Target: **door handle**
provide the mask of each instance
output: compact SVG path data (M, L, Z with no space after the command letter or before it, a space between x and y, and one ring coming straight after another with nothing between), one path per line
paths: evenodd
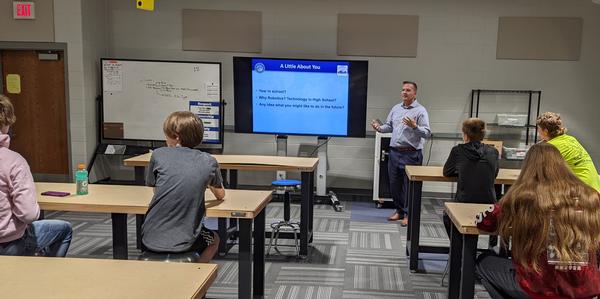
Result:
M390 153L384 150L381 150L380 161L382 162L386 161L386 159L389 154Z

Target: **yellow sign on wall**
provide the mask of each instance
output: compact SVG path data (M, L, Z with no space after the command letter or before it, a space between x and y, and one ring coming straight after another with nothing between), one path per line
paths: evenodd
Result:
M7 92L10 94L20 94L21 92L21 84L20 75L16 74L7 74L6 79Z
M154 9L154 0L136 0L136 8L144 10L153 11Z

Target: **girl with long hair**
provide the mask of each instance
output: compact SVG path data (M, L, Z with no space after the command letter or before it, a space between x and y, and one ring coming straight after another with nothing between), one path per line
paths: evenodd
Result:
M600 243L600 196L595 190L584 183L570 170L560 153L553 145L546 143L539 143L530 148L524 161L520 175L515 183L499 203L477 216L478 228L487 231L496 231L503 239L511 241L512 260L487 253L479 256L477 263L477 271L485 287L493 298L591 298L600 294L600 275L596 256Z

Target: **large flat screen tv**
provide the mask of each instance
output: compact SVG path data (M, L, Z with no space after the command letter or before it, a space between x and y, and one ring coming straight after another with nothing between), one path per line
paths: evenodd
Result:
M357 137L365 137L367 99L368 61L287 59L279 58L234 57L234 79L235 133L260 133L264 134Z

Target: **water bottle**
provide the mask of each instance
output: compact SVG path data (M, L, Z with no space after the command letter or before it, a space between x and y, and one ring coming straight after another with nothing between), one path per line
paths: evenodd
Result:
M76 181L76 191L77 195L87 195L88 193L88 173L86 169L85 164L81 163L79 164L78 165L78 170L77 170L75 175Z

